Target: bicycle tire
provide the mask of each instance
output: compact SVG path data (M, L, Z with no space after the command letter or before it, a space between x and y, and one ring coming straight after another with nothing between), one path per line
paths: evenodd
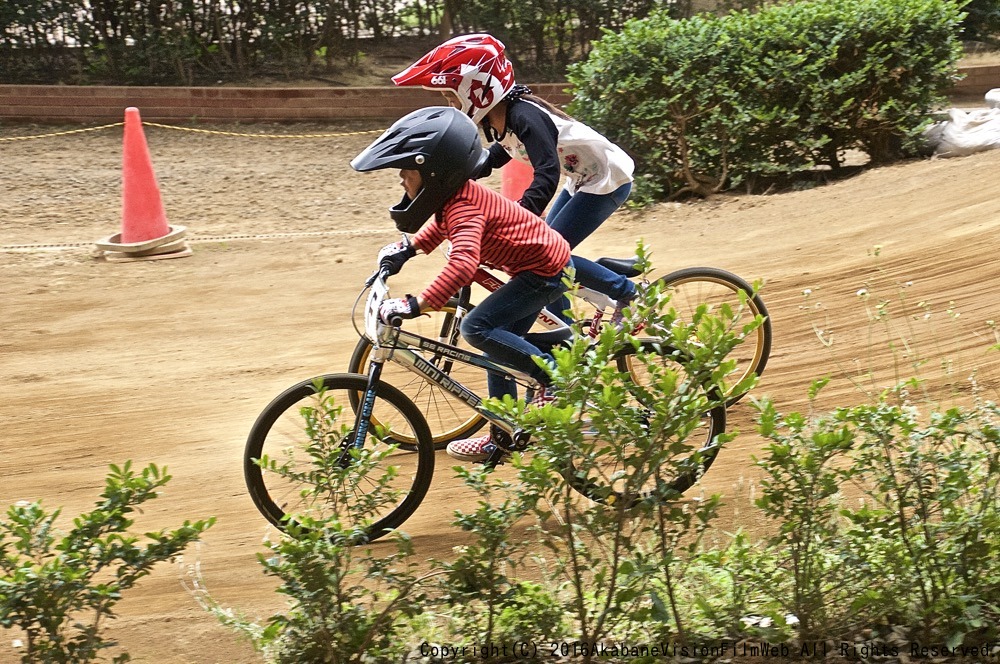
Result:
M434 448L443 450L450 441L469 437L485 424L485 418L452 397L439 387L408 370L391 362L385 362L383 369L383 379L401 390L420 409L428 423ZM448 343L461 347L464 343L455 324L456 305L450 301L446 306L428 316L405 321L407 331L424 336L443 339ZM443 358L435 358L424 355L426 359L440 368L477 394L486 394L486 371ZM367 374L372 344L367 338L361 337L356 345L349 362L348 373ZM403 435L396 440L402 450L415 450L415 440ZM351 396L351 406L356 411L360 403L360 392Z
M739 291L746 293L747 307L743 315L734 323L737 329L754 316L761 315L765 321L729 354L729 358L737 360L737 368L727 381L734 386L751 374L762 375L770 355L772 342L772 325L767 309L759 294L754 294L752 286L740 277L723 269L707 267L692 267L677 270L655 280L672 296L668 305L674 308L681 320L690 321L693 313L700 304L708 304L713 310L727 302L735 311L739 301ZM726 405L732 406L745 396L746 392L727 394Z
M416 443L416 454L386 447L393 444L391 436L377 434L373 426L365 447L388 455L379 459L380 467L395 467L391 484L377 485L378 477L361 476L349 495L332 492L314 497L302 491L324 483L324 469L312 461L316 455L331 457L333 449L342 449L350 439L355 418L347 402L349 394L365 391L368 377L355 374L330 374L295 384L274 398L261 413L250 430L244 453L244 476L253 503L265 518L279 529L286 530L297 514L321 517L337 515L345 526L366 528L368 541L373 540L398 527L415 511L426 494L432 480L435 456L426 422L418 409L401 391L386 383L377 385L374 412L378 413L383 425L404 428ZM350 500L361 497L367 488L378 489L385 498L397 492L396 498L369 514L360 515L346 508ZM276 464L289 463L289 468L302 476L291 479L259 465L257 461L265 456ZM317 383L321 385L325 402L318 402ZM361 522L371 518L370 527Z
M726 409L721 391L717 387L701 385L687 374L679 351L653 340L643 340L638 349L631 345L622 348L615 356L620 378L632 397L616 410L613 417L635 417L644 410L652 414L654 407L650 401L662 402L664 398L686 400L697 398L706 405L699 422L681 423L671 420L683 434L683 439L672 440L665 438L661 447L670 453L679 452L680 458L670 457L668 463L652 448L653 456L648 464L638 463L634 452L636 446L620 440L597 446L595 456L579 461L570 460L563 472L564 477L571 487L591 500L628 509L645 500L661 503L673 501L694 485L713 463L720 449L718 437L726 431ZM674 372L679 378L674 395L664 395L656 391L629 387L646 385L637 379L638 366L647 367L635 358L640 352L653 359L658 359L663 368ZM656 435L664 435L662 428Z

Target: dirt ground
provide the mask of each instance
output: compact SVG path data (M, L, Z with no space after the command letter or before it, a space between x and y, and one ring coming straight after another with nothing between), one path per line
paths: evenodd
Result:
M187 227L194 255L172 260L116 264L95 258L93 243L120 230L121 128L0 143L0 506L34 499L73 516L96 501L109 463L166 464L174 478L140 518L141 528L175 527L184 520L215 516L219 522L179 566L161 566L122 601L110 632L137 662L164 664L256 662L254 651L204 612L180 583L195 565L219 602L261 619L284 605L254 559L269 528L250 502L242 481L241 456L247 430L262 407L284 387L315 374L344 371L357 337L349 321L351 307L379 247L396 237L385 211L400 195L396 173L356 174L347 164L376 134L364 126L263 126L212 128L263 135L368 132L324 138L261 138L148 127L145 132L170 223ZM968 398L968 372L979 367L979 384L995 397L997 378L996 334L1000 205L1000 150L959 159L917 161L876 169L823 187L769 196L730 195L692 204L662 204L640 212L619 212L578 249L582 255L631 255L638 237L645 239L661 272L694 265L714 265L766 283L763 295L773 319L775 347L756 395L773 397L781 411L808 409L806 389L813 378L835 376L816 407L855 403L913 367L942 387L936 398ZM726 495L721 527L767 528L748 502L756 476L751 461L765 443L754 431L750 404L734 407L731 426L742 432L707 475L701 490ZM449 523L452 509L474 501L440 453L435 487L406 527L422 557L447 558L462 535ZM415 289L434 275L439 258L413 260L395 283ZM52 127L0 127L0 138L48 133ZM0 642L0 663L17 660L9 633ZM882 298L891 316L871 323ZM884 330L896 333L892 353Z

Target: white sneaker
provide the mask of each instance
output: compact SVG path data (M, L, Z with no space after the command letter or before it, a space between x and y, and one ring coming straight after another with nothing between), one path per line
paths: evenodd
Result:
M621 299L617 302L616 307L610 318L609 323L619 329L623 328L624 322L624 314L623 309L631 304L635 300L638 295L638 288L632 293L632 294Z

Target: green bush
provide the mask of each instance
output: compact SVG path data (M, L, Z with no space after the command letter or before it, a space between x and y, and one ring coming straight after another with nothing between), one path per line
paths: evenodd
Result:
M522 423L532 434L532 454L513 462L519 470L520 493L538 522L535 531L551 562L546 568L547 587L560 589L567 619L574 627L572 640L590 644L684 641L687 635L679 588L685 565L693 557L719 506L717 495L681 501L668 482L701 453L703 415L723 397L709 386L719 386L735 364L725 358L730 350L761 323L760 319L742 329L732 329L740 314L726 308L711 313L703 306L690 321L680 321L669 305L668 294L652 286L632 304L623 330L606 325L595 345L582 334L569 348L553 350L556 363L551 375L556 402L523 414ZM624 373L613 359L621 344L638 343L632 335L634 321L645 322L644 337L652 330L686 362L665 361L659 353L638 352L629 371ZM583 501L569 480L579 483L586 478L600 502ZM602 656L583 651L581 661L603 661ZM723 446L732 436L723 433L712 445ZM624 497L648 494L648 498L635 501ZM640 244L636 251L645 262L645 248Z
M390 0L325 0L233 2L229 0L150 0L146 2L58 0L5 0L0 3L0 83L47 83L142 85L214 85L218 81L242 81L255 76L339 79L342 72L366 67L365 55L389 50L395 59L408 52L415 58L435 45L446 24L456 34L490 31L505 42L521 80L563 80L566 65L584 55L602 28L618 29L627 19L647 15L657 0L595 0L561 3L550 0L524 0L514 3L498 3L491 0L410 0L398 3ZM667 3L680 14L689 0Z
M417 574L411 540L398 530L385 536L395 550L375 552L369 544L369 526L382 509L397 502L399 492L391 484L398 468L385 463L396 447L351 449L351 463L343 464L341 442L349 429L341 415L346 405L336 404L317 380L314 404L300 410L311 470L304 472L291 450L274 458L264 457L257 462L262 468L300 487L302 510L292 515L276 539L266 541L268 555L257 555L265 574L280 581L277 591L288 598L288 609L271 615L263 625L222 605L211 596L200 578L191 579L195 599L228 627L249 638L255 648L271 662L286 664L309 662L332 664L401 661L407 652L411 621L419 621L426 599L424 578Z
M754 190L776 177L786 178L817 165L840 168L846 149L864 149L875 163L887 162L916 147L931 111L945 102L943 95L958 74L960 4L954 0L817 0L773 5L754 13L744 11L716 17L706 15L676 21L663 12L629 22L619 34L606 33L586 60L570 68L569 78L576 94L570 110L581 119L601 129L637 158L637 172L648 175L665 196L704 195L741 185Z
M0 628L20 628L26 639L23 663L80 663L94 661L115 644L101 635L105 621L114 618L114 606L129 589L159 562L172 560L214 523L214 519L185 523L178 530L146 533L144 545L127 532L134 522L129 515L150 499L171 479L164 470L152 464L137 474L128 462L121 467L112 465L106 480L106 489L94 510L74 518L72 529L61 535L56 524L61 511L48 512L38 503L20 503L7 509L7 519L0 522ZM131 658L123 652L113 660L121 663Z
M962 8L968 13L962 23L963 38L995 43L1000 39L1000 0L971 0Z
M857 637L865 630L882 639L901 634L909 639L955 647L997 638L1000 613L994 599L1000 592L1000 499L996 477L1000 469L1000 434L997 404L976 399L972 406L925 410L910 401L907 395L921 391L914 381L906 381L880 395L873 403L835 410L825 416L807 418L795 412L783 417L766 401L760 415L760 432L771 441L759 465L766 474L758 504L778 525L778 532L766 543L783 567L770 584L776 600L800 620L799 635L802 640Z
M473 543L455 547L455 558L450 561L435 561L435 566L444 573L437 578L437 589L433 605L440 608L438 615L447 620L447 629L453 644L461 644L471 653L484 644L542 643L547 640L561 639L567 632L564 607L558 596L546 585L520 580L529 564L525 559L529 556L528 540L515 536L515 526L531 510L519 486L493 476L492 471L481 467L476 468L456 467L459 477L481 498L473 512L456 511L454 524L475 535ZM488 649L477 654L484 661L498 659L502 654Z

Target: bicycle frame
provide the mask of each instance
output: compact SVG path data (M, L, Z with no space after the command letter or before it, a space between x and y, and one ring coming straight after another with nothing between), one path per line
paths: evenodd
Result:
M405 331L398 326L383 323L379 316L379 307L388 294L384 274L380 272L372 282L365 310L365 335L372 344L367 388L356 417L354 447L362 447L367 436L369 420L373 410L377 387L385 361L392 361L415 373L474 410L489 422L509 434L514 442L521 442L514 424L483 407L482 398L419 354L414 349L430 352L437 356L510 377L521 384L534 385L535 381L527 375L512 368L495 363L483 355L466 351L447 343ZM498 462L503 453L502 449L496 456Z

